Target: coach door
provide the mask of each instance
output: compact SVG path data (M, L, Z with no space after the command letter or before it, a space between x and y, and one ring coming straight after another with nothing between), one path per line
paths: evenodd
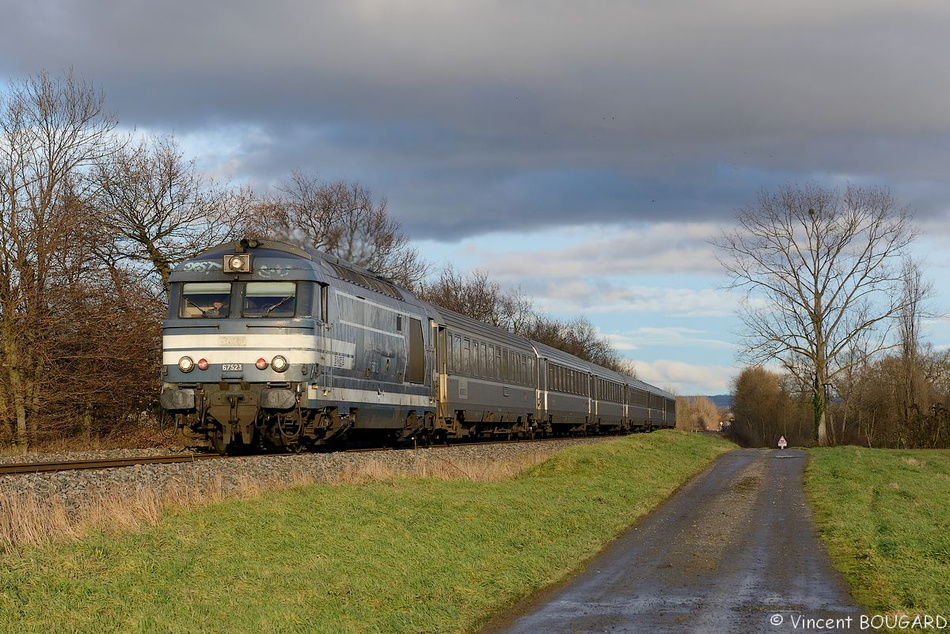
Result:
M437 417L441 420L445 420L448 416L447 412L448 390L448 362L451 344L446 327L436 324L433 320L432 329L436 343L435 356L435 365L433 381L433 392L437 400ZM458 358L453 363L459 363Z
M409 355L406 381L410 383L421 384L425 382L426 359L425 350L425 345L421 320L414 318L409 318Z

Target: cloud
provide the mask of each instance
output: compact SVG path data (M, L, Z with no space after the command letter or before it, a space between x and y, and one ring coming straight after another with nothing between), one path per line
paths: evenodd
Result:
M619 333L608 333L604 335L618 351L636 351L645 346L659 347L665 349L678 348L703 349L722 353L731 356L735 348L734 344L721 340L708 330L684 327L665 327L646 326Z
M711 238L719 235L721 225L701 222L684 223L661 222L650 224L637 223L631 226L584 224L578 218L578 226L556 234L522 235L519 248L511 248L510 240L503 243L504 251L493 241L472 248L472 254L478 254L485 263L485 267L500 278L517 279L524 274L527 262L533 276L554 278L571 277L621 277L684 273L721 274L722 270L716 259L715 247L709 242Z
M299 166L325 176L356 179L390 200L390 209L414 238L456 239L493 232L593 222L603 226L662 221L726 220L762 186L814 179L833 181L842 177L888 183L924 214L938 218L946 213L950 85L939 81L950 47L944 28L950 5L937 1L842 0L833 4L811 0L782 5L746 1L654 3L614 0L582 5L568 0L511 2L338 0L304 3L289 0L251 1L38 0L28 3L7 3L0 29L0 72L9 76L59 70L68 64L104 86L108 104L127 126L156 128L187 136L209 130L228 137L229 153L213 171L267 185Z
M605 283L589 283L582 280L570 280L562 282L554 281L544 287L543 291L535 295L541 308L551 312L596 315L623 313L656 314L671 318L684 318L719 317L732 314L735 308L727 293L714 289L664 288L638 285L621 287L613 287Z
M735 368L729 366L713 365L698 365L667 359L658 359L650 362L635 360L638 378L650 384L665 388L681 395L711 395L729 393L731 389L731 381L738 372Z

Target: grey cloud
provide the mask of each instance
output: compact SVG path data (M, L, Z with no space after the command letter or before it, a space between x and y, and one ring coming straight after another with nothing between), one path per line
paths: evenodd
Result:
M266 139L236 139L232 164L237 178L269 184L299 166L326 176L355 178L389 199L390 207L413 237L449 236L550 225L728 218L736 207L753 201L758 188L796 181L850 178L888 184L905 201L934 216L946 213L950 87L944 80L950 42L945 36L950 7L940 0L770 3L685 1L675 3L610 1L582 4L567 1L475 2L348 0L317 2L67 0L5 1L0 29L0 73L10 77L74 66L77 72L103 85L109 103L126 125L188 134L205 129L257 128Z

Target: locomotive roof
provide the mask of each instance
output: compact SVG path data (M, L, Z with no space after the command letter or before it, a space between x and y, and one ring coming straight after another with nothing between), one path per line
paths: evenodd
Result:
M411 293L400 288L390 281L375 273L334 256L309 247L302 247L279 241L244 238L240 240L223 243L210 248L181 263L173 270L170 281L198 281L226 274L223 267L225 255L248 253L253 257L252 276L257 272L266 272L273 278L290 276L294 279L300 279L332 284L342 281L390 298L416 305L420 304Z
M245 239L220 244L203 251L177 265L171 273L170 281L199 281L224 275L224 259L226 255L248 253L253 257L252 271L255 275L264 272L283 276L293 272L294 279L304 279L316 281L326 281L326 276L314 260L313 254L299 247L281 242Z

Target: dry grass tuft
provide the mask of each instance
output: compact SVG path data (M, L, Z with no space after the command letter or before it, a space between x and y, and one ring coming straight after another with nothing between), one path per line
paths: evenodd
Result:
M513 479L529 468L547 459L554 452L539 452L534 454L513 456L505 459L447 459L437 455L423 454L408 467L394 465L378 459L371 459L345 470L332 480L331 484L355 484L411 478L431 478L441 480L462 480L478 482L496 482Z

